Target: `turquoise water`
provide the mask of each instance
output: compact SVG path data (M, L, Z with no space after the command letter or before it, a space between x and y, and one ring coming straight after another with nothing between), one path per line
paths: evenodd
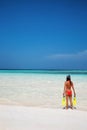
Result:
M33 73L36 74L34 73L39 74L80 74L87 75L87 70L0 70L0 73L28 73L29 74Z
M64 83L66 79L66 75L69 74L70 74L75 87L77 98L77 109L87 110L87 70L0 70L0 104L8 104L15 105L34 106L46 107L55 108L62 108L61 103L62 95L63 91Z

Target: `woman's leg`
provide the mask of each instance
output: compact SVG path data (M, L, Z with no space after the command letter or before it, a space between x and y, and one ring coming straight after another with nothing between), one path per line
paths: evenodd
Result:
M68 109L68 96L66 94L66 109Z
M70 103L70 107L73 108L72 97L73 96L69 96Z

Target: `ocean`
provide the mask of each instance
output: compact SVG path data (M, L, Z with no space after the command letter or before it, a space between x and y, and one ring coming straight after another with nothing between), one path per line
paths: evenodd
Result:
M70 74L71 76L72 81L73 81L76 93L77 103L77 109L82 110L86 110L87 112L87 70L0 70L0 104L7 105L14 105L33 106L39 107L58 108L62 108L62 104L61 103L64 85L65 80L67 75Z

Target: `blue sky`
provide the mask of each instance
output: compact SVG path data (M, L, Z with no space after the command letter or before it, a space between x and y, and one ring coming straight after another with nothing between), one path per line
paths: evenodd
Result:
M39 0L30 0L32 1L26 0L0 0L0 69L87 69L87 2L84 0Z

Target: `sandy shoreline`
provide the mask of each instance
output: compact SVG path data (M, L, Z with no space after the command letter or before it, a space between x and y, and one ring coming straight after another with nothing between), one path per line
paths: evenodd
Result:
M46 108L30 107L14 106L0 105L0 130L67 130L83 130L81 129L87 130L87 112L84 111L72 110L53 109Z

